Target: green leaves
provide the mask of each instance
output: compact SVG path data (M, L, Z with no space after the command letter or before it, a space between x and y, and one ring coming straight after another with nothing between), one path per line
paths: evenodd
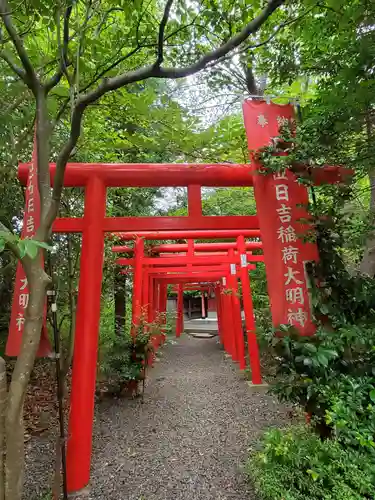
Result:
M53 248L47 244L31 239L21 239L16 235L10 232L0 231L0 252L4 250L7 244L16 247L19 253L19 256L22 260L26 255L32 259L36 258L39 249L42 248L49 251Z
M32 259L36 258L39 250L41 248L43 248L49 251L53 248L47 244L43 242L39 242L35 240L29 239L25 239L23 240L19 240L18 245L18 246L20 253L20 257L22 258L26 255Z
M334 440L322 440L310 430L301 426L295 426L287 429L267 431L263 436L260 450L251 455L248 465L248 472L261 498L265 500L363 500L367 498L373 498L375 494L375 469L373 457L353 449L344 447Z

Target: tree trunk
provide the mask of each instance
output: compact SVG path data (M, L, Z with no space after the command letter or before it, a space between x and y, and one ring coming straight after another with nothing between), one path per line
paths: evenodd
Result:
M363 256L360 266L360 272L368 275L372 277L375 275L375 229L372 229L367 238L366 245ZM369 208L370 214L370 220L371 224L375 224L375 169L369 175L371 195Z
M7 391L6 368L6 364L3 358L0 357L0 500L5 500L5 470L4 466L5 454L5 420L7 401Z
M24 443L23 410L24 399L40 341L45 300L46 289L50 281L41 265L41 257L40 252L34 260L24 257L23 263L29 285L29 303L26 311L22 346L13 371L9 392L5 426L6 430L6 438L5 487L7 500L21 500L23 483L24 461Z
M360 272L369 276L374 277L375 273L375 228L370 231L370 232L367 238L366 244L360 267ZM375 222L375 169L369 173L370 191L369 221L374 228ZM370 114L370 110L368 109L366 114L365 121L368 148L371 150L372 140L372 126Z
M126 299L126 292L125 288L126 282L126 275L120 273L122 267L116 266L114 270L114 293L115 315L115 334L118 336L123 335L125 331Z
M72 250L73 252L71 235L67 235L67 250L68 272L68 290L69 298L68 296L69 306L70 320L68 342L67 351L61 362L62 377L64 381L65 393L67 395L66 377L72 363L74 347L74 339L76 320L76 293L74 284L74 280L77 267L78 260L77 258L73 264L73 259Z

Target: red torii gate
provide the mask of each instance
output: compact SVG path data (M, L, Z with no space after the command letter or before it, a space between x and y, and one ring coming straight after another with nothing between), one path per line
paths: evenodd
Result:
M259 237L258 220L257 216L202 216L201 186L244 186L252 184L251 165L205 164L178 164L174 165L144 164L86 164L68 163L64 180L64 187L85 187L84 216L75 218L57 218L53 226L53 231L63 233L82 232L82 242L79 287L71 389L69 427L69 438L67 442L67 470L68 490L72 492L81 490L89 481L92 443L92 434L100 308L101 288L105 233L119 233L126 238L125 231L130 229L129 239L134 239L135 233L151 231L150 239L160 239L160 231L172 231L165 237L194 237L206 239L221 237L232 238L242 234L251 237ZM106 217L106 189L113 186L122 187L143 187L188 186L188 216L176 217ZM26 183L30 164L19 165L19 179L22 184ZM12 349L11 336L8 340L7 351L9 355L18 355ZM55 164L50 164L51 183L53 183L55 171ZM189 281L189 276L186 276L185 282Z
M263 261L263 256L242 252L246 246L243 236L239 236L236 243L216 243L197 245L199 249L203 248L207 251L213 247L216 252L200 252L205 257L194 254L196 245L182 245L187 254L186 257L180 254L173 257L154 257L148 258L143 255L143 244L138 237L135 247L123 246L115 246L111 249L115 252L136 252L136 257L132 259L122 258L117 259L116 264L121 265L134 266L133 314L132 323L137 326L139 320L140 312L145 310L150 322L154 319L153 311L157 308L158 303L164 305L164 298L160 302L160 294L166 294L166 289L155 290L155 285L159 286L161 278L169 282L185 273L185 277L192 276L196 281L203 272L211 273L219 272L228 277L228 283L231 282L231 290L235 293L236 282L230 278L231 273L240 277L243 289L250 291L250 285L247 271L250 267L247 261ZM252 370L252 380L255 385L261 383L259 357L256 342L251 294L249 292L249 300L244 299L244 307L250 359ZM237 354L241 369L244 369L246 365L242 334L242 318L236 318L236 313L241 313L235 298L226 304L229 315L234 317L234 329L231 323L225 325L221 324L219 313L219 324L221 332L227 337L231 337L233 332L240 348ZM176 333L178 337L182 330L181 324L182 310L182 287L178 288L177 323ZM179 250L181 246L172 244L151 248L154 250L160 248L167 251ZM249 248L261 248L261 242L248 243ZM218 312L220 308L220 294L217 298ZM237 268L239 263L244 270L238 273ZM217 253L221 249L228 249L228 255L223 252ZM238 254L234 254L234 249L238 249ZM162 232L158 237L164 237ZM230 269L234 265L234 272ZM224 258L220 253L226 254ZM189 255L191 248L193 252Z
M82 232L82 246L72 380L71 405L67 451L68 488L70 492L81 490L89 481L97 354L104 242L104 234L128 231L129 239L146 231L153 231L152 239L159 239L158 231L180 231L178 238L193 238L187 231L202 232L195 238L216 239L221 231L236 231L235 237L247 236L246 231L254 230L261 233L274 326L284 323L292 323L304 334L311 334L314 330L310 310L307 285L304 275L304 261L317 259L316 245L295 238L306 226L298 220L306 216L306 212L299 204L306 204L308 198L306 187L296 183L294 174L287 172L274 175L257 175L261 167L255 154L252 164L170 164L151 165L143 164L86 164L68 163L63 186L85 187L85 205L83 218L58 218L53 225L53 232ZM106 187L153 187L188 186L189 215L185 217L106 217ZM249 186L254 185L258 216L202 216L201 186ZM249 149L257 151L270 144L271 139L277 136L280 124L293 118L292 106L282 106L256 101L249 101L244 103L245 127L247 132ZM338 166L308 170L314 182L338 182L344 177ZM20 164L18 177L24 186L27 182L31 164ZM23 333L10 331L6 353L14 355L14 337ZM193 280L188 274L180 278L172 278L176 282ZM57 168L51 163L50 168L52 183ZM244 300L251 300L249 290L244 289ZM208 278L220 280L222 273ZM247 273L246 267L241 268L241 273Z

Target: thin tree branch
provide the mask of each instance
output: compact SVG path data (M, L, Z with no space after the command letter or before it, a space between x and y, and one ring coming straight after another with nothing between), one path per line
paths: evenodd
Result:
M109 66L99 73L94 76L93 80L82 89L82 93L89 89L92 85L102 78L110 71L126 60L134 55L141 50L145 46L137 46L137 47L118 59Z
M164 11L163 17L159 28L158 41L157 58L156 65L159 66L163 63L164 57L164 35L166 26L168 22L169 17L171 8L173 3L173 0L167 0Z
M209 64L224 57L246 40L251 34L256 32L266 21L271 15L285 0L269 0L266 8L254 19L245 26L243 30L219 47L203 56L196 62L189 66L182 68L163 68L154 64L132 71L127 72L115 77L106 79L94 90L81 97L77 104L77 108L84 107L94 102L106 93L117 89L128 84L154 77L155 78L162 78L175 79L182 78L195 73L209 66Z
M69 83L69 77L67 69L69 65L68 57L69 33L69 29L70 19L72 12L73 4L73 0L70 0L68 5L65 11L64 17L63 30L63 42L61 47L60 64L59 68L57 71L45 85L44 87L47 94L60 82L61 78L65 75Z
M176 35L180 32L194 25L196 21L199 16L199 13L198 13L191 22L185 25L181 26L171 33L164 38L164 42L166 41L170 38Z
M14 64L10 57L5 51L1 51L0 53L0 57L5 61L13 72L20 77L27 86L27 79L26 72L21 68Z
M145 9L143 9L138 19L136 30L136 39L137 45L140 45L139 38L139 33L140 27L143 17L146 13L149 6L152 2L152 0L150 0L146 6ZM142 1L142 5L139 7L142 8L143 6L143 0Z
M51 124L51 129L54 130L56 126L66 111L71 101L69 96L69 98L66 99L60 107L59 111L57 113L55 118Z
M162 68L156 64L150 65L109 78L104 79L97 88L79 97L73 109L69 138L61 150L56 161L56 171L54 179L52 198L48 212L41 224L44 230L49 230L57 214L63 187L63 181L67 162L78 141L80 135L82 118L86 108L107 93L120 88L126 85L151 78L167 78L174 79L186 77L208 67L212 63L220 59L239 46L253 33L259 30L276 9L283 4L286 0L268 0L267 5L260 14L245 26L240 32L216 49L206 54L193 64L182 68Z
M110 13L116 11L123 12L124 10L123 8L119 7L113 7L111 8L103 14L102 18L96 30L95 31L95 36L98 36L103 26L106 22L108 18Z
M308 9L302 14L301 15L294 18L288 20L280 24L270 36L265 40L254 45L249 45L240 50L238 53L240 53L257 48L258 48L267 44L273 39L276 37L280 30L291 24L295 23L303 18L318 6L318 4L316 4Z
M23 42L16 30L13 24L10 14L10 10L8 5L7 0L0 0L0 16L2 19L7 32L12 41L23 67L25 71L26 77L25 83L29 86L31 90L35 93L38 84L38 80L32 64L24 47Z

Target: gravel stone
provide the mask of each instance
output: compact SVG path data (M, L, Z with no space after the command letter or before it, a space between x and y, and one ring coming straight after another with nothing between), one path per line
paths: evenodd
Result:
M226 358L216 339L198 339L185 335L176 343L170 344L163 349L162 359L150 370L143 405L140 400L126 400L104 401L97 406L90 493L89 499L112 500L258 500L247 482L243 470L249 451L263 429L287 422L286 410L270 396L251 392L236 366Z
M250 452L262 430L268 427L284 425L288 420L287 409L275 401L271 396L251 391L238 368L221 349L217 339L198 339L184 334L177 342L172 342L163 348L158 362L149 371L144 401L124 399L108 399L97 403L95 415L92 466L90 487L75 498L81 500L259 500L247 482L243 468ZM54 433L45 436L33 437L26 447L26 463L25 500L45 498L45 493L51 483L56 443Z

